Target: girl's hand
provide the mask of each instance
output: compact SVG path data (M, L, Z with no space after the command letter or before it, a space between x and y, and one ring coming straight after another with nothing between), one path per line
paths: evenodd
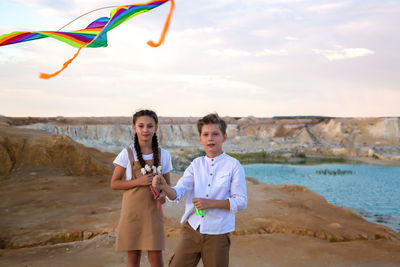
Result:
M209 199L199 198L193 198L192 200L195 207L199 210L204 210L210 208L210 201Z
M147 174L136 179L137 185L141 186L145 186L153 184L152 183L153 177L156 175L152 173L148 173L150 174Z
M155 175L153 178L152 182L152 186L158 189L163 189L161 188L167 185L166 181L162 175Z

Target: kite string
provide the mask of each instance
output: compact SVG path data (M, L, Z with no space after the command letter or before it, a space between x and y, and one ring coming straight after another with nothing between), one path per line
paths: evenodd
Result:
M63 26L59 29L56 31L61 31L61 30L75 21L91 13L104 9L112 8L116 8L120 6L106 6L108 7L103 7L92 10L81 15L69 22Z

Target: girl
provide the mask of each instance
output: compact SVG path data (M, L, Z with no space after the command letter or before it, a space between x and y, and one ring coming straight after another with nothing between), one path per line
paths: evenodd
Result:
M128 266L140 266L141 250L148 250L148 258L152 267L159 266L163 266L162 251L165 247L163 217L161 206L165 201L165 195L151 186L153 177L157 174L162 174L169 185L170 183L170 172L172 167L170 154L165 150L159 147L156 133L158 125L158 118L155 112L148 110L143 110L136 112L133 116L133 123L132 127L135 132L134 144L121 151L114 161L115 168L111 180L111 188L115 190L125 190L123 196L120 219L118 226L116 245L116 250L128 252Z

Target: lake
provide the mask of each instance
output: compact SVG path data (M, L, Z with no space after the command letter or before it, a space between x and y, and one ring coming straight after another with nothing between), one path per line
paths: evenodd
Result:
M359 164L337 164L307 165L265 164L250 164L244 166L247 177L253 177L258 179L261 183L276 184L288 184L303 185L326 198L328 202L344 208L349 209L370 221L380 223L390 227L400 233L400 167Z

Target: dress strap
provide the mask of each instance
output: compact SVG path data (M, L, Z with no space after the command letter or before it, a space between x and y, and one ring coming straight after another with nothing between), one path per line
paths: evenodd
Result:
M134 164L135 166L133 152L131 148L131 146L129 146L125 149L127 149L129 157L131 168L131 175L132 179L136 179L136 176L134 172Z
M134 162L134 158L132 150L130 146L129 146L125 149L127 149L128 153L131 166L132 167L133 167L135 163Z

